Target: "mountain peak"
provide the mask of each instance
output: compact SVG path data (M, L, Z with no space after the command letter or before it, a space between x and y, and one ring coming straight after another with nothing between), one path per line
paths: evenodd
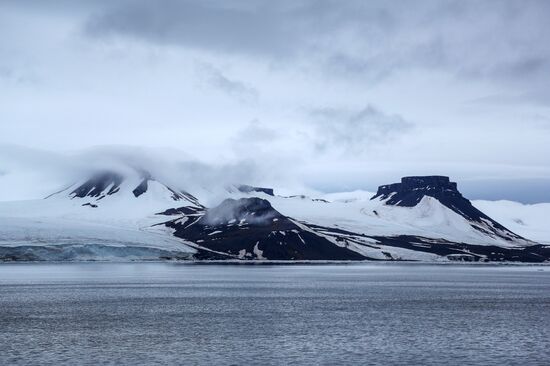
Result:
M124 180L123 176L117 173L109 171L104 171L94 175L82 184L73 190L70 194L71 198L75 198L94 197L98 200L103 198L108 195L112 195L120 190L120 186Z

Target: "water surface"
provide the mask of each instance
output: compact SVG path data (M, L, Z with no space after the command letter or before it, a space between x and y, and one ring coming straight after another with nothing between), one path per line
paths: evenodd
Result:
M547 365L550 361L550 267L524 266L480 266L360 264L354 265L203 265L162 263L118 264L85 263L81 264L0 264L0 364L90 364L282 364L347 364L504 365L508 364Z

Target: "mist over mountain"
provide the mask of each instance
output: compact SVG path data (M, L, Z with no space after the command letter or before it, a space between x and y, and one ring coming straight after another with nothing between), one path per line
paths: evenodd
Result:
M224 197L219 192L219 187L241 184L276 187L281 194L319 194L358 190L376 191L378 186L394 179L395 174L381 174L361 168L353 173L357 176L350 180L349 175L333 175L320 177L318 173L304 169L299 164L279 163L275 160L262 160L252 156L248 159L234 161L229 163L204 161L183 150L168 148L149 148L133 146L102 146L81 150L60 152L9 145L0 145L0 201L41 198L87 175L100 171L115 171L124 175L133 174L137 170L147 171L164 181L182 189L195 190L206 194L201 198L218 204ZM531 179L518 177L512 180L504 178L461 180L462 191L473 199L508 200L526 203L550 202L547 187L548 180L542 179ZM428 170L428 168L421 168L411 174ZM325 184L328 178L334 183ZM366 174L365 180L359 178Z
M140 171L144 171L173 186L189 190L195 190L205 193L204 200L219 200L216 192L226 186L243 182L261 185L271 178L271 182L287 182L278 186L284 185L300 187L296 180L286 177L281 170L275 170L270 165L262 166L251 160L245 160L230 164L202 162L178 149L158 148L147 148L128 146L108 146L92 148L81 151L58 153L48 151L11 146L0 146L0 163L4 169L0 179L0 201L42 198L64 187L68 184L102 171L111 171L124 176L131 176Z

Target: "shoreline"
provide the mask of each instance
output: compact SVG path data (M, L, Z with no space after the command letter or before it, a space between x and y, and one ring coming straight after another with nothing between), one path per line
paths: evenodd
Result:
M63 265L66 264L161 264L184 265L206 265L249 266L276 265L274 266L297 265L314 265L318 266L329 265L337 265L358 266L367 264L370 265L414 265L454 266L539 266L543 267L550 266L550 262L512 262L508 261L498 262L483 262L479 261L475 262L461 261L419 261L395 260L391 261L377 260L352 261L332 260L249 260L245 261L239 260L119 260L77 260L73 261L0 261L0 266L5 265L30 264L42 265L57 264Z

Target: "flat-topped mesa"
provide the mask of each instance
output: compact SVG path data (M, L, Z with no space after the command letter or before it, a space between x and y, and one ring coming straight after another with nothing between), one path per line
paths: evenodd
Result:
M424 196L430 196L441 200L447 198L465 199L458 190L456 183L450 181L449 177L443 176L411 176L402 178L400 183L385 185L379 187L376 195L372 199L378 198L385 201L386 204L410 207L416 206L421 201Z
M451 182L448 176L411 176L409 177L403 177L401 180L401 185L404 187L413 188L411 189L419 188L447 190L457 190L457 186L456 182Z
M493 235L495 234L508 240L519 239L523 239L483 213L473 206L469 200L464 197L458 190L456 182L451 182L447 176L412 176L402 178L400 183L396 183L379 187L377 193L371 200L378 199L386 205L406 207L413 207L417 205L427 196L436 199L444 206L467 219L471 223L476 223L473 228Z

